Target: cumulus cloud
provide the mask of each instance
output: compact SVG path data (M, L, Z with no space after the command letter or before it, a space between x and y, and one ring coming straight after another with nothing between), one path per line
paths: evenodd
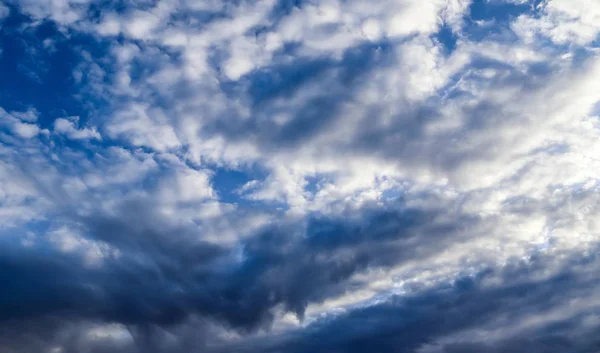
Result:
M7 113L4 109L0 108L0 124L1 124L12 131L14 135L24 139L30 139L37 136L42 130L39 126L34 123L37 118L32 111L22 112L17 112Z
M599 235L598 130L600 59L598 49L597 7L593 1L526 1L412 0L368 2L358 0L286 1L139 0L123 3L87 0L9 2L10 11L19 14L0 35L0 44L7 48L0 63L9 83L0 85L0 275L7 283L0 294L0 346L9 352L307 352L408 352L431 353L530 351L587 353L598 350L597 250ZM35 62L21 71L19 62ZM34 73L39 82L24 79Z
M101 137L97 130L93 128L84 128L78 129L76 125L79 119L78 117L71 117L67 119L63 118L59 118L54 121L54 132L60 134L64 135L71 139L79 140L86 139L101 139Z
M584 0L571 1L557 0L543 1L537 5L538 11L543 12L544 16L537 18L530 16L522 16L515 22L514 27L518 33L522 35L529 41L534 40L534 35L546 36L556 43L563 44L573 43L579 45L585 45L597 39L600 32L600 27L597 22L600 18L600 6L597 2Z

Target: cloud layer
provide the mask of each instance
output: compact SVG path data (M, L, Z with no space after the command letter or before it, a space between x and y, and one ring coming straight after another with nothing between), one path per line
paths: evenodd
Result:
M566 352L589 353L600 351L598 265L600 199L598 177L600 77L600 3L590 0L494 0L278 1L146 0L126 1L64 0L6 0L0 8L0 166L0 277L5 281L0 296L0 351L62 353L207 352L412 352L425 353Z

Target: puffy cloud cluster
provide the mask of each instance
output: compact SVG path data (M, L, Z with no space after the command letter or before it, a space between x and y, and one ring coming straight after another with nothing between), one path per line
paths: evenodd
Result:
M524 16L514 23L516 31L529 41L534 40L533 36L538 35L547 37L557 44L564 44L587 45L592 42L597 41L600 30L599 19L600 21L600 6L597 2L588 0L564 1L566 0L551 0L542 2L536 5L539 11L543 12L544 16L540 18L536 18L529 16Z
M92 0L24 0L0 4L0 65L9 84L0 83L0 274L5 283L0 294L0 350L10 352L339 352L592 352L600 349L596 250L600 233L598 104L600 100L599 11L595 1L528 0L245 1L177 0L96 1Z

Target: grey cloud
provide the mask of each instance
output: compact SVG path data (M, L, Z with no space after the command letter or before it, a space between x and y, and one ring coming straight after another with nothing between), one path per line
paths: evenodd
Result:
M572 258L564 263L562 270L548 277L537 278L553 258L547 255L533 258L530 263L517 262L502 270L487 270L474 277L467 277L457 280L453 286L443 286L408 296L391 298L385 302L329 318L323 319L296 333L281 337L281 341L263 342L250 349L238 348L238 352L365 352L375 350L379 352L442 352L446 353L471 352L549 352L556 353L565 351L583 353L593 352L600 348L600 342L595 335L600 324L592 319L600 313L598 305L569 314L569 309L577 298L594 297L598 292L595 280L598 275L587 272L598 265L597 257ZM553 310L565 310L566 315L557 319L543 319L535 324L504 335L502 331L517 327L534 317ZM480 337L475 336L476 332L488 332Z
M35 319L47 316L70 320L87 320L135 325L151 324L168 327L184 321L195 314L210 318L243 332L269 326L274 306L281 304L288 310L302 316L307 305L344 292L358 283L348 282L352 275L371 267L387 267L441 250L445 241L455 241L461 229L477 223L477 219L457 218L449 223L437 220L439 211L405 209L399 204L386 211L365 209L351 222L342 218L324 218L309 220L307 225L292 224L269 227L244 243L244 261L235 260L230 250L206 243L188 230L163 228L157 215L146 212L141 204L124 204L117 219L94 217L83 221L90 238L106 243L120 251L120 255L105 259L101 267L91 269L79 266L76 256L58 253L42 243L22 250L9 244L2 249L1 272L8 285L3 293L0 318L3 322ZM439 246L420 246L433 241Z
M571 254L539 254L526 262L514 260L502 269L490 269L458 279L451 285L441 284L433 288L402 296L393 296L383 302L320 319L302 330L265 336L249 336L244 339L224 339L219 330L212 324L203 320L190 319L179 325L164 329L150 324L133 324L128 327L129 336L126 340L104 339L92 340L81 334L87 325L75 322L62 322L55 319L21 320L5 326L0 330L3 346L9 349L27 348L30 352L43 352L51 343L65 347L65 352L79 352L102 353L110 351L122 353L139 352L188 352L196 350L206 352L278 352L285 353L308 352L367 352L375 349L381 352L494 353L507 351L557 353L567 351L577 353L594 353L600 346L596 333L600 325L595 319L600 313L598 305L587 306L577 298L593 298L598 293L597 278L597 256L582 257ZM556 269L555 255L560 255L562 259L560 269L548 272L549 267ZM551 312L559 312L554 318Z

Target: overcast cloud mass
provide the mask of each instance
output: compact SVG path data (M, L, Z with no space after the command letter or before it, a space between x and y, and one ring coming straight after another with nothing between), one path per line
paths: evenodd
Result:
M600 347L600 0L0 0L0 353L508 353L598 353Z

